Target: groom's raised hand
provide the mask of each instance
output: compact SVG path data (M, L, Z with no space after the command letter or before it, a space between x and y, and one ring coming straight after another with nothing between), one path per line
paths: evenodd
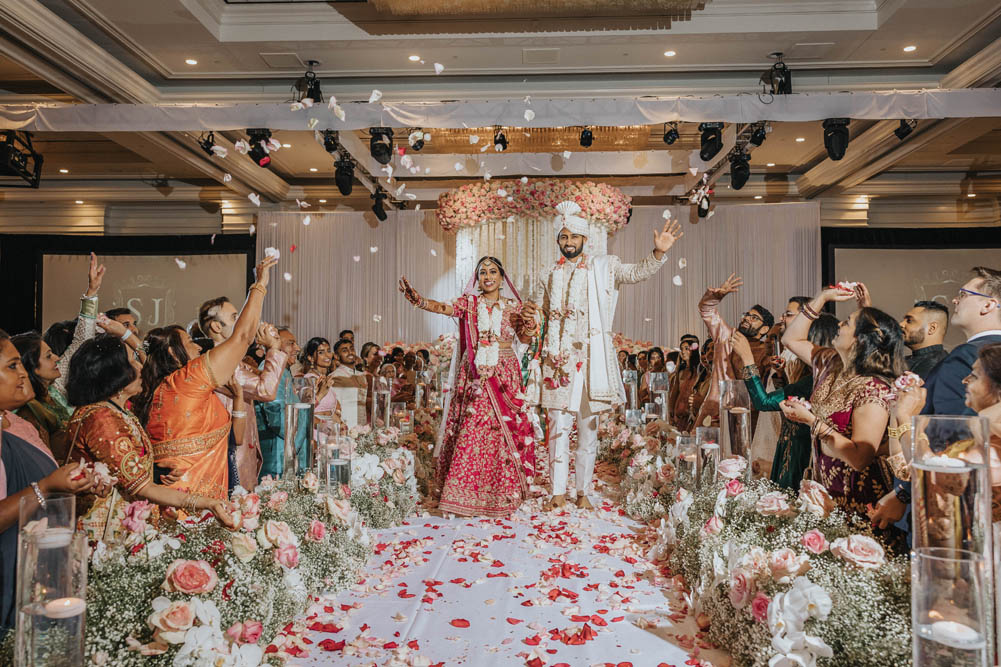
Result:
M675 242L683 236L680 223L676 221L672 223L669 219L665 223L661 231L654 230L654 242L655 248L654 253L658 260L672 247Z

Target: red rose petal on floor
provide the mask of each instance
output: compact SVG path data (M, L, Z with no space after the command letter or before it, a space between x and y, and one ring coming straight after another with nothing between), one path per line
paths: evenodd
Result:
M457 584L461 584L465 582L465 578L455 578L457 579L453 579L448 583Z
M406 590L402 590L398 592L398 597L403 599L417 597L415 596L417 595L408 593Z
M523 620L519 619L508 617L506 620L508 624L515 625L521 623L522 621Z
M607 626L608 622L602 617L597 615L590 616L590 622L597 626Z
M453 627L462 628L466 628L470 627L469 621L465 619L454 619L449 622Z
M574 615L569 618L573 622L587 622L591 620L591 617L587 615Z
M541 639L540 635L537 634L533 636L526 638L522 640L524 644L531 646L539 646Z
M417 651L421 650L420 649L418 640L412 640L406 644L411 649Z
M388 650L395 649L399 647L399 644L391 641L384 644L382 648Z
M543 667L544 664L541 659L537 657L538 658L534 658L526 663L528 667Z
M534 605L533 604L531 600L527 600L523 602L522 601L521 606L529 607Z
M340 641L335 641L329 638L320 642L318 645L326 651L330 651L343 650L346 642L344 640Z
M621 622L626 617L622 616L618 616L611 619L612 622Z
M616 667L633 667L632 663L630 662L619 662Z

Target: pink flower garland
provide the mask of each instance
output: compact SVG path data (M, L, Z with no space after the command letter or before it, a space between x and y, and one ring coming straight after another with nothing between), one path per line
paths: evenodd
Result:
M616 187L601 183L561 180L529 180L526 184L520 181L485 181L469 184L440 195L438 201L437 220L445 230L452 231L459 228L506 220L510 216L555 216L555 205L563 201L574 201L582 207L584 217L593 223L606 226L610 235L627 224L631 209L631 198Z

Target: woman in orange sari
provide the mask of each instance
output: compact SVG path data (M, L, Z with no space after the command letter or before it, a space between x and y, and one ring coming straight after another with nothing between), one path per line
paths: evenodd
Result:
M231 337L199 357L200 349L180 326L152 330L147 336L147 362L142 371L143 389L134 402L136 413L144 424L152 442L155 481L181 491L219 499L227 498L228 469L227 456L231 416L214 391L227 383L255 337L271 268L278 261L267 256L257 267L257 282L252 285ZM236 411L233 416L240 420L241 415Z

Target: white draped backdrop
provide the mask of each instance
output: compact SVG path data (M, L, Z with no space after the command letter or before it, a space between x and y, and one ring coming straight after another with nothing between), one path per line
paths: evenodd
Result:
M270 245L281 249L282 258L265 304L265 319L290 326L301 342L317 334L333 339L342 328L354 329L357 342L426 341L456 329L449 319L414 310L397 291L397 279L404 274L425 297L448 301L460 293L470 275L457 275L456 237L441 230L432 211L390 211L387 222L379 222L369 213L261 212L258 224L258 256ZM746 279L743 291L725 300L721 313L734 324L746 308L758 302L778 316L790 295L813 295L820 286L820 248L819 203L717 206L715 216L694 225L683 222L684 237L673 248L663 270L649 282L622 288L613 329L633 338L674 346L682 333L690 332L705 337L696 306L707 285L719 285L733 270ZM608 240L608 251L630 263L652 250L652 230L663 225L662 208L636 207L629 225ZM671 207L673 215L688 221L690 207ZM506 242L492 251L515 252ZM678 259L686 258L688 267L679 269ZM681 277L682 286L672 284L675 274ZM301 222L307 213L312 220L308 227Z

